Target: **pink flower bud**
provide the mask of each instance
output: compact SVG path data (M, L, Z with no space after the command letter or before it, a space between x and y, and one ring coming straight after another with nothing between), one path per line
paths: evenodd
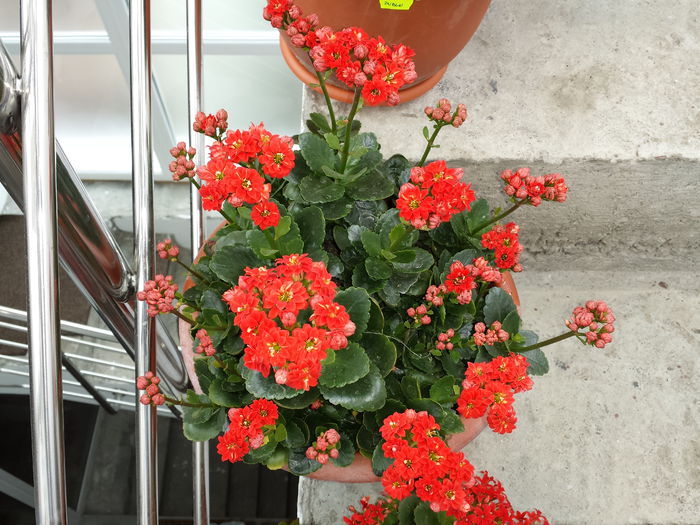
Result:
M339 454L339 450L337 449L331 449L329 453L331 458L336 459L338 458Z
M323 465L327 464L329 459L329 455L324 453L319 453L316 459L317 461Z
M421 318L421 322L423 325L427 325L431 323L431 319L430 317L426 315Z

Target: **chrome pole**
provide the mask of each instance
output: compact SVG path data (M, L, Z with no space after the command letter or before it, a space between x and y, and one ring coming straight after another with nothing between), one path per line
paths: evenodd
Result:
M196 113L202 109L202 7L201 0L187 0L187 47L188 93L189 137L190 145L198 150L194 161L196 165L202 164L204 148L204 135L195 132L192 128ZM193 489L194 525L209 525L209 442L193 442ZM205 238L203 212L199 193L195 185L190 185L191 243L193 260L203 243Z
M36 523L40 525L67 524L62 403L62 377L60 357L58 298L58 277L56 191L54 133L52 21L51 0L21 0L22 54L22 123L23 149L25 153L23 168L27 248L30 386L32 438Z
M130 40L130 62L133 190L136 283L136 290L142 290L146 281L152 278L155 259L153 197L151 106L150 0L131 0L129 6ZM154 525L158 523L157 478L157 420L155 407L140 404L137 398L136 403L137 523L141 525ZM156 369L155 322L148 316L146 302L137 301L135 310L135 364L137 377Z

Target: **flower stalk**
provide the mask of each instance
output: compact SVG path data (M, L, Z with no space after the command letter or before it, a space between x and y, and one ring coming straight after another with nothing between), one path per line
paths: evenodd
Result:
M361 94L361 89L356 87L352 105L351 110L348 116L345 131L345 136L341 158L340 173L344 173L347 166L351 137L352 124L359 107L359 104L362 97Z

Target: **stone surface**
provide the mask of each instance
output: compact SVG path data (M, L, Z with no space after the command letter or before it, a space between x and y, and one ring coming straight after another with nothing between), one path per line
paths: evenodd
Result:
M378 135L382 144L391 151L401 150L409 157L419 158L422 148L420 131L424 125L423 108L444 96L467 104L470 119L461 132L444 135L440 154L452 159L469 158L473 160L515 159L553 162L573 158L627 160L675 157L697 159L700 155L700 107L696 87L700 82L700 13L695 0L638 0L623 2L600 0L581 2L575 0L514 2L494 0L475 36L450 65L445 76L431 92L396 109L364 108L362 123Z
M477 469L485 469L502 481L515 508L540 508L552 522L560 525L697 524L700 504L700 409L698 355L700 344L700 287L695 274L668 271L648 272L525 272L515 278L521 295L525 327L537 331L543 339L562 333L563 319L575 305L593 298L609 301L618 319L614 343L600 351L570 340L548 348L551 372L536 379L533 391L516 395L517 428L511 435L501 436L487 430L463 450ZM363 494L377 495L381 486L346 485L302 480L300 486L300 510L303 525L324 525L338 522L348 504L356 504Z

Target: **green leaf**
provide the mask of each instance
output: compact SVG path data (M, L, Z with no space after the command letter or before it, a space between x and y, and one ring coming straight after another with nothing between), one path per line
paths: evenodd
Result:
M260 230L256 229L247 231L246 234L248 240L248 244L253 251L258 257L268 259L278 254L279 250L271 245L269 238Z
M424 126L422 132L423 132L423 136L427 139L425 140L429 140L430 135L429 130L427 126Z
M387 198L393 195L395 191L394 184L375 169L359 179L353 182L346 187L347 195L356 200L365 201L373 201Z
M381 333L384 328L384 316L380 307L376 300L370 298L371 301L370 306L370 315L368 323L366 330Z
M417 399L421 399L422 395L420 385L418 381L415 377L405 376L401 379L401 390L406 399L410 401Z
M295 409L303 409L309 407L310 404L317 400L320 394L317 388L311 388L310 390L301 392L293 397L276 400L276 404L284 408Z
M504 319L502 323L502 329L508 332L511 336L518 333L520 328L521 323L521 319L516 309L509 313Z
M399 525L415 525L414 512L421 500L414 494L412 494L399 503L398 510Z
M351 343L345 348L334 352L329 350L329 356L334 355L335 359L328 363L324 360L320 377L319 378L319 385L330 387L340 387L356 381L368 373L370 366L370 360L362 347L356 343Z
M471 204L471 208L467 215L467 223L472 236L476 236L479 232L475 230L475 228L487 221L490 217L490 209L488 203L485 199L479 199Z
M382 289L385 285L385 281L372 279L367 272L364 264L359 264L353 269L352 280L353 286L365 289L369 293L373 293Z
M290 450L288 466L291 473L298 476L308 475L320 469L323 466L315 460L308 459L305 455L305 449L298 449Z
M210 269L222 280L235 285L238 283L238 279L243 273L246 267L254 268L265 264L262 260L257 257L251 249L240 246L226 246L214 254L210 263Z
M298 395L300 391L284 385L277 384L272 373L265 378L259 371L252 370L241 364L240 369L241 374L245 379L247 391L259 398L264 398L272 400L280 400L293 398Z
M428 503L423 501L416 506L414 510L414 515L415 525L443 525L446 523L452 523L452 521L445 522L441 517L446 517L445 511L438 513L434 512L430 507Z
M323 114L314 112L309 115L309 119L322 131L327 132L332 129L330 124L326 117Z
M378 444L377 444L373 452L372 459L372 467L373 473L377 476L381 477L384 472L387 468L393 464L394 459L386 457L382 449L382 445L384 442L383 440Z
M331 403L351 410L364 411L372 411L377 410L385 404L386 400L386 388L383 380L376 367L371 366L370 371L367 375L355 382L338 388L332 388L320 386L321 394Z
M302 420L294 418L287 422L286 427L287 435L284 441L286 446L291 449L305 446L310 438L308 428Z
M216 379L209 385L208 395L211 401L216 404L226 407L233 407L238 405L240 401L240 395L229 392L223 389L223 381L220 379Z
M397 352L396 347L389 338L382 334L376 333L365 333L362 337L362 345L367 355L371 361L377 368L382 376L386 377L393 368L396 362L397 356Z
M393 257L389 260L396 263L409 263L413 262L416 258L417 253L415 249L407 249L393 252Z
M308 206L295 214L294 218L299 228L302 239L304 243L304 250L308 251L310 248L315 246L320 247L325 239L325 219L321 209L315 206Z
M380 238L378 234L372 231L368 230L364 230L361 234L361 241L364 248L367 253L372 257L379 257L381 250L381 245Z
M464 432L464 425L461 419L457 413L453 410L447 409L444 414L442 418L439 422L443 431L447 434L453 434L457 433Z
M323 173L330 178L338 180L338 182L345 186L350 183L356 180L366 173L368 169L364 168L359 169L359 171L351 173L341 173L334 170L329 167L325 166L323 168Z
M183 423L183 432L186 438L192 441L207 441L215 437L222 432L227 418L225 409L217 409L211 417L204 422L198 423Z
M344 435L342 435L340 445L339 454L337 458L331 458L331 461L336 465L340 467L344 467L348 466L352 463L355 458L356 451L354 446L351 440Z
M384 261L375 257L369 257L365 262L365 268L370 278L377 280L384 280L389 278L392 274L392 269L390 265Z
M549 364L546 356L540 348L531 350L522 353L527 359L529 365L527 369L528 374L533 375L545 375L549 370Z
M327 220L337 220L346 216L352 211L354 202L346 197L340 198L342 199L327 203L319 204L319 206Z
M399 263L392 261L392 263L395 269L400 272L413 274L420 273L430 268L434 262L433 256L428 252L420 248L415 248L416 256L411 262L403 263Z
M317 135L310 133L303 133L299 135L298 142L300 145L302 155L311 170L317 173L322 173L322 166L334 167L336 160L336 154L328 145L325 140Z
M274 239L277 240L284 236L290 231L292 224L292 218L289 216L284 216L280 218L277 226L274 229Z
M344 306L351 319L355 324L356 327L355 336L361 335L365 331L369 319L370 301L369 296L366 290L361 288L351 287L337 293L335 299L336 302Z
M506 316L517 309L510 295L502 289L494 286L488 293L485 300L484 313L484 321L488 328L494 321L504 322Z
M340 142L338 136L330 132L329 133L325 133L324 136L326 142L330 148L334 149L335 150L339 150L340 148Z
M430 387L430 398L434 401L440 404L453 404L456 400L458 396L454 391L455 381L453 377L449 376L445 376L440 379Z
M314 175L311 175L304 178L299 185L300 192L305 201L312 203L326 203L335 201L341 198L346 191L343 186L333 181L327 177Z

